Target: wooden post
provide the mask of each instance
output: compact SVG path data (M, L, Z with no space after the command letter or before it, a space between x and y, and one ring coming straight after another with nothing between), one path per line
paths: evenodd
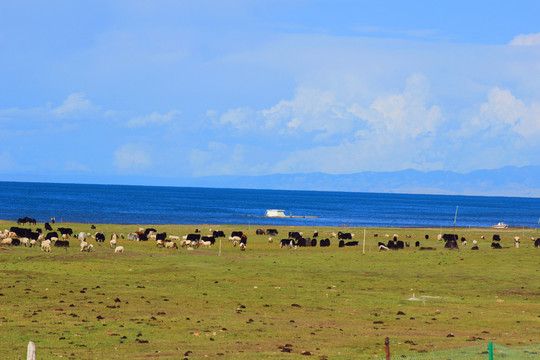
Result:
M391 360L390 354L389 339L387 336L385 339L386 356L386 360Z
M35 347L35 345L33 341L29 341L27 349L27 360L36 360Z
M364 231L363 244L363 254L365 254L365 244L366 234L366 230L364 227Z

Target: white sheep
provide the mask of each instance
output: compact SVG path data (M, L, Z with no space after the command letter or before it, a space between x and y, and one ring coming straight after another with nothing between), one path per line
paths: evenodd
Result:
M117 246L114 251L116 253L123 253L124 251L124 247L122 246Z
M229 241L234 242L232 243L237 242L238 242L242 239L238 236L231 236L230 238L229 236Z
M44 240L41 244L41 251L50 252L52 251L51 246L50 247L51 241L49 240Z
M514 239L514 244L515 248L519 248L520 244L520 238L519 236L515 236Z
M89 244L86 251L89 252L91 252L93 249L93 244Z
M191 244L191 241L189 240L184 239L180 241L180 245L183 247L192 245Z
M162 240L157 240L156 242L156 246L159 246L164 247L164 241Z
M212 242L208 241L199 240L199 245L201 246L210 248L211 247L211 243Z
M116 238L114 238L110 240L110 246L111 248L115 248L117 243L117 242Z
M176 248L177 250L178 248L177 244L171 241L172 242L166 242L165 245L166 248L172 249Z
M268 241L270 242L268 243L273 243L273 238L271 237L269 237Z
M83 252L87 250L88 244L86 241L82 241L80 244L80 251Z
M25 237L19 239L21 244L25 246L26 247L30 246L29 245L29 239Z
M82 242L82 241L86 241L86 233L84 232L80 232L78 235L78 240Z
M179 236L171 235L170 234L169 239L172 241L180 241L180 240Z
M10 237L6 237L8 238L4 238L0 244L3 245L11 245L12 243L12 238Z
M29 247L32 247L36 245L37 241L33 239L31 240L30 241Z

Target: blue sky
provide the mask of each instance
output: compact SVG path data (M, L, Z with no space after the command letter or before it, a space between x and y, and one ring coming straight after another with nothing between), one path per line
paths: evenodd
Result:
M540 1L278 1L12 1L0 0L0 179L57 180L72 176L88 179L145 176L160 178L165 185L175 179L214 175L255 175L320 172L342 174L366 171L394 171L403 169L468 171L508 166L540 165Z

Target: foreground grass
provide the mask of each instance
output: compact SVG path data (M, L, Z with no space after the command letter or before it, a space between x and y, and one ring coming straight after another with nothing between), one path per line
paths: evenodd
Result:
M256 226L219 226L199 225L204 234L209 227L226 231L242 230L248 234L248 248L244 253L224 239L220 257L218 248L169 250L157 248L153 242L118 241L126 248L125 254L114 254L106 242L90 253L80 253L75 239L68 250L53 248L53 253L42 253L38 248L0 247L0 348L5 359L25 358L27 341L36 342L38 358L115 359L138 358L203 359L295 359L307 352L319 359L363 359L384 358L384 338L389 336L394 353L427 352L493 342L507 346L517 346L538 343L540 332L540 305L539 250L532 247L530 236L540 237L533 229L499 230L505 250L491 250L491 240L481 240L480 235L490 239L493 229L457 229L458 235L479 241L480 251L447 251L435 238L441 229L367 229L365 255L362 251L363 229L351 229L361 246L338 248L335 239L329 248L280 249L277 241L270 244L267 236L255 236ZM434 246L436 251L421 251L413 247L400 251L378 252L377 241L387 241L383 234L411 234L411 243L419 239L423 246ZM96 230L105 231L109 240L111 232L127 233L138 229L139 225L98 225ZM161 225L154 227L169 234L183 235L193 231L195 226ZM90 224L55 224L90 233ZM327 237L338 228L318 228L320 236ZM520 249L512 248L514 235L523 237ZM0 221L0 228L9 228L13 222ZM294 228L311 234L314 228ZM292 229L278 226L281 235ZM421 301L409 301L413 294Z

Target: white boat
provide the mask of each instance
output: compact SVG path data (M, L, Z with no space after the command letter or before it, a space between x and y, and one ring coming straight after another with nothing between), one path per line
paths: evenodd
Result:
M503 222L499 222L497 225L493 225L492 228L503 229L508 228L508 225Z
M265 217L289 217L285 215L285 210L275 209L268 209L267 211L266 209Z

